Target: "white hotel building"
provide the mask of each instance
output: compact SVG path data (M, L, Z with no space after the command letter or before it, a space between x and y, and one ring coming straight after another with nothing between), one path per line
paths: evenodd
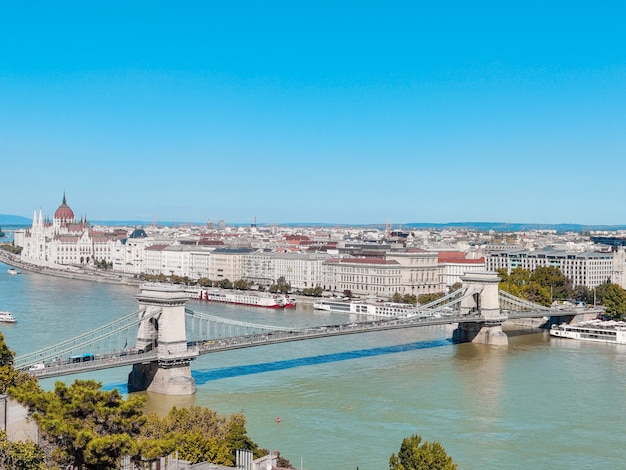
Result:
M504 269L509 273L517 267L532 271L541 266L553 266L559 268L563 274L571 280L573 287L582 286L589 288L594 288L609 281L620 282L613 279L618 268L614 262L614 255L610 252L596 252L592 251L580 252L570 252L562 250L544 249L536 251L508 251L492 253L485 258L486 267L488 271L495 271L499 269Z

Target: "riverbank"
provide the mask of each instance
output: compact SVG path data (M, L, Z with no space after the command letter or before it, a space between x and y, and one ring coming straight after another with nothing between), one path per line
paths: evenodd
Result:
M92 268L80 268L72 266L61 266L57 267L43 266L25 262L20 259L19 255L15 255L5 250L0 249L0 262L21 270L70 279L84 280L94 282L102 282L129 285L140 285L142 281L134 275L130 274L113 272Z
M34 272L63 278L84 280L92 282L100 282L138 286L144 282L134 275L103 270L92 268L82 268L71 266L61 266L57 267L41 266L25 262L20 259L19 255L15 255L5 250L0 249L0 262L20 270ZM305 305L312 307L317 298L290 294L290 297L295 298L298 304Z

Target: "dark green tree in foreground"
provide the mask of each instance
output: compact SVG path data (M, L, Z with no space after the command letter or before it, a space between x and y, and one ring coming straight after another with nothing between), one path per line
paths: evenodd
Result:
M43 451L33 441L17 442L8 440L5 432L0 431L0 468L4 469L21 470L44 470L48 468L45 463L45 456Z
M143 410L145 396L135 396L125 401L117 390L103 391L100 383L90 380L78 380L69 386L61 382L56 382L54 391L44 391L36 384L29 384L13 391L14 396L29 408L31 416L39 427L41 439L51 451L50 456L51 460L65 467L69 466L98 470L118 469L121 455L134 455L137 451L136 440L146 419Z
M456 470L457 466L446 452L442 445L437 442L422 441L421 436L415 434L407 438L403 439L398 455L392 454L389 460L389 470Z

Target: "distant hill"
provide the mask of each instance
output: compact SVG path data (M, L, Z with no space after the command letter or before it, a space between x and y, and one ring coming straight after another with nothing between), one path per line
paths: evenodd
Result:
M487 231L491 230L501 232L517 232L535 230L554 230L558 232L578 232L604 230L609 231L623 230L626 229L626 225L594 225L572 224L547 224L525 223L510 223L488 222L452 222L442 224L420 223L415 223L403 224L401 228L410 229L455 229L462 228L473 229L479 231Z
M626 230L626 225L594 225L572 224L547 224L525 223L483 222L450 222L448 223L410 223L394 225L394 229L412 230L435 229L459 229L463 228L485 232L492 230L498 232L515 232L535 230L554 230L558 232L579 232L603 230L607 231ZM295 227L348 227L385 229L385 224L350 224L318 223L282 223L270 224L258 223L259 228L273 225ZM90 224L114 226L150 226L154 222L137 220L89 220ZM0 214L0 228L14 226L28 226L32 225L32 220L21 216ZM196 222L160 222L160 226L204 225L204 223ZM229 226L250 226L246 223L230 223Z
M0 227L4 226L13 225L32 225L32 219L27 218L19 216L13 215L0 214Z

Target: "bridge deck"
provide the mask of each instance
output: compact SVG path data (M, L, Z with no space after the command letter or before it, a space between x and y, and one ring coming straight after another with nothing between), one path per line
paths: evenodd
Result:
M193 341L188 344L187 354L178 354L183 359L192 360L195 356L231 350L297 341L387 330L411 328L470 322L481 322L485 319L478 315L443 315L438 317L393 318L307 328L300 330L271 331L267 332L233 337L204 339ZM37 378L48 378L75 374L84 372L151 362L160 360L156 351L141 353L132 350L119 353L96 355L90 360L83 362L57 361L45 362L26 370ZM548 312L544 311L509 313L502 317L502 321L510 319L552 316L569 316L577 314L572 310L555 310ZM171 358L160 358L165 362L170 362Z

